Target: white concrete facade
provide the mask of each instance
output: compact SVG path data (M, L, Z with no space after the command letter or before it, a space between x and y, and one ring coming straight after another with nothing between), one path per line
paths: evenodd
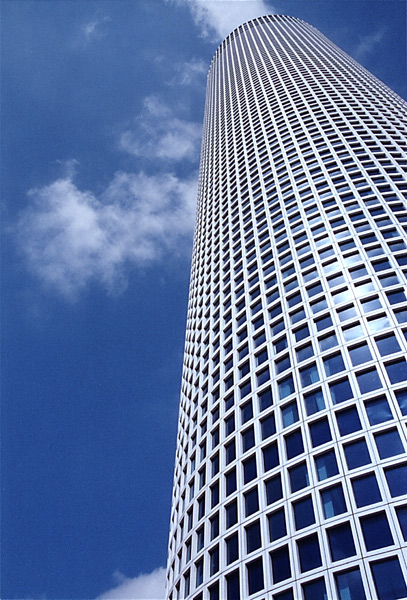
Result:
M216 51L209 72L202 148L197 217L192 264L169 542L167 599L204 600L393 600L406 597L407 479L407 312L406 293L407 257L406 102L309 25L294 17L271 15L252 20L232 32Z

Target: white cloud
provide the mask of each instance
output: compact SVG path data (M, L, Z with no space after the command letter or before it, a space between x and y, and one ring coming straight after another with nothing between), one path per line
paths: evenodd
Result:
M179 5L184 5L190 9L195 23L201 30L201 36L219 41L223 39L235 28L250 19L272 13L274 8L264 0L169 0Z
M159 568L148 574L142 574L135 578L127 578L119 572L116 572L114 576L118 584L117 586L99 596L96 600L163 600L165 596L165 581L166 577L164 568Z
M151 159L156 158L168 161L178 161L183 160L198 161L202 130L201 124L177 118L169 107L156 96L145 97L143 109L134 122L134 127L123 132L120 137L120 148L132 155Z
M382 41L386 34L386 28L382 28L364 36L360 39L358 44L355 49L352 53L352 56L357 60L362 60L369 54L374 51L376 47L382 43Z
M103 16L97 15L92 19L83 24L81 28L81 32L86 41L89 42L93 39L97 39L102 37L106 34L103 29L103 25L111 19L107 16Z
M170 82L175 84L188 86L189 85L193 85L197 82L201 83L203 81L204 85L207 81L202 77L207 74L208 70L208 65L205 61L197 59L192 59L192 60L174 65L174 69L176 70L178 77L175 78Z
M98 196L89 191L81 191L75 184L71 176L66 176L46 186L29 191L33 203L23 211L16 226L17 239L32 272L40 278L45 285L57 290L68 298L73 298L91 281L97 281L106 287L110 293L120 293L127 286L126 274L129 266L150 264L167 252L177 253L188 247L192 234L195 214L197 178L196 172L188 179L181 180L174 175L167 173L149 176L142 172L132 173L117 172L103 193Z

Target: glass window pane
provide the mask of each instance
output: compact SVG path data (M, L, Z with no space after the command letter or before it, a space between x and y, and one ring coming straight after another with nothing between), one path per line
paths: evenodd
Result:
M339 473L338 467L334 450L332 450L316 457L315 456L315 461L318 478L319 481L326 479L335 475Z
M367 371L357 374L356 376L360 391L362 394L371 392L382 387L382 385L379 374L375 368L372 368Z
M401 359L394 362L385 365L386 370L391 384L401 383L407 381L407 362L405 359Z
M261 541L260 522L256 521L245 527L246 535L246 548L247 554L255 550L261 546Z
M376 344L379 350L380 356L384 356L400 351L400 346L396 337L393 333L380 338L375 339Z
M407 541L407 506L398 506L400 507L396 507L396 512L400 527L404 541Z
M277 583L291 577L291 573L290 560L288 546L285 546L270 553L271 560L272 566L272 570L273 584Z
M380 458L383 459L400 454L404 453L404 447L398 432L395 428L394 430L388 430L384 432L375 434L375 440L376 444L379 454Z
M325 518L327 519L347 511L346 503L345 500L341 484L339 484L321 491L321 497L324 514Z
M349 469L354 469L371 462L370 456L366 442L363 438L354 442L344 445L345 456L347 464Z
M370 361L372 357L369 347L367 343L364 343L349 349L349 352L352 364L354 366Z
M287 459L290 459L302 453L304 449L301 431L297 430L293 432L284 436L286 448Z
M317 389L316 391L306 395L304 395L304 399L307 415L308 416L316 413L325 408L325 403L322 391Z
M309 480L307 468L305 463L300 463L300 464L290 468L289 472L291 491L293 493L309 485Z
M281 480L281 475L279 474L265 482L267 505L271 504L277 501L283 497L282 485Z
M328 600L326 589L325 582L323 578L314 580L302 585L304 600Z
M341 354L339 353L327 357L323 359L325 371L327 376L330 376L345 370L344 362Z
M248 585L249 591L249 596L259 591L264 588L264 583L263 568L262 559L261 557L247 564Z
M312 535L301 539L297 541L298 552L299 556L301 572L305 572L319 567L322 563L317 533Z
M366 600L363 583L359 568L356 568L340 573L335 574L335 581L339 598L339 600Z
M312 497L309 496L293 503L293 507L294 515L296 530L299 530L308 526L315 523L315 519L313 507Z
M331 440L332 438L328 420L325 416L325 418L321 419L310 424L309 427L312 444L313 447L316 447L325 443Z
M353 491L357 507L366 506L378 502L382 500L380 490L374 473L370 473L366 475L352 480Z
M285 536L287 532L284 512L284 508L279 510L272 513L268 516L269 525L269 529L270 543Z
M336 415L338 426L341 436L344 436L359 430L361 429L361 425L357 409L355 406L350 406L352 407L337 412Z
M399 562L398 557L393 557L370 563L377 595L379 600L395 600L407 597L407 588Z
M385 397L381 397L365 402L365 407L368 417L370 425L373 425L390 420L393 418L389 405Z
M363 533L366 549L369 551L392 545L394 542L385 512L383 511L360 518L360 521Z
M385 474L388 486L392 497L395 497L407 494L407 464L403 464L385 469Z
M344 379L340 381L332 383L329 386L333 404L337 404L353 398L352 390L350 385L348 379Z
M350 523L344 523L327 530L327 532L332 561L337 561L355 555L356 551L351 530Z
M244 494L245 504L245 515L246 517L250 515L259 510L259 504L257 486Z

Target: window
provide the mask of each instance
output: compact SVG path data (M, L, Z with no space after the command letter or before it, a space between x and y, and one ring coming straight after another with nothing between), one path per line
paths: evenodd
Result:
M397 430L396 429L392 429L384 432L378 433L374 435L375 440L376 444L379 454L380 458L383 459L394 456L400 454L404 452L404 448L401 439Z
M337 353L327 357L323 359L325 371L328 377L332 375L336 374L346 369L345 368L344 362L342 358L341 353Z
M355 498L356 504L358 508L372 504L373 504L382 500L378 484L374 473L370 473L363 476L352 480L353 493Z
M365 402L365 407L368 417L370 425L375 425L392 419L393 417L388 403L385 397L381 397L376 399Z
M231 494L235 491L237 486L236 474L236 470L234 467L232 470L228 472L225 476L226 486L226 496L230 495Z
M264 588L264 583L263 568L262 559L261 557L245 565L247 568L249 596L259 591Z
M400 351L401 349L396 337L393 333L392 333L385 336L375 339L375 341L381 356L384 356Z
M311 393L304 395L304 400L307 416L309 416L324 409L325 407L325 403L322 391L320 389Z
M356 551L349 522L327 529L329 545L332 561L338 561L355 555Z
M210 520L210 528L211 540L215 539L219 534L219 514L217 513L211 517Z
M273 600L294 600L294 598L292 588L288 588L290 589L285 590L282 592L275 594L272 595Z
M290 374L289 376L283 379L278 382L279 395L280 399L283 399L291 394L295 391L293 378Z
M314 580L310 581L302 585L304 600L328 600L324 578Z
M246 552L249 553L255 550L261 546L261 538L260 525L260 521L256 521L245 527L246 535Z
M243 462L243 466L244 482L245 484L254 479L257 477L256 459L254 454L252 456Z
M400 527L404 541L407 541L407 506L398 506L400 507L396 507L396 512Z
M318 479L320 481L331 477L339 473L338 467L334 450L331 450L315 457L315 462Z
M256 486L249 491L244 494L245 510L245 516L247 517L252 514L259 510L259 506L258 491Z
M258 394L259 404L259 408L260 412L271 406L273 403L272 395L271 390L272 389L268 388L267 389Z
M345 456L348 468L350 469L354 469L371 462L370 456L366 442L363 438L345 445L344 446Z
M266 492L267 506L277 501L283 497L282 485L281 480L281 476L282 475L278 474L265 482Z
M219 546L215 546L209 553L210 561L210 574L211 576L215 574L215 573L219 571Z
M285 441L287 458L288 460L304 452L304 449L301 430L299 429L285 436L284 437Z
M403 464L385 469L385 474L390 493L392 497L395 497L407 494L407 464Z
M273 583L275 584L286 579L291 577L289 550L287 545L270 553L272 567L272 571Z
M282 407L281 412L283 427L287 427L298 421L299 417L298 413L298 409L296 401L294 401Z
M367 551L375 550L387 546L393 545L394 541L392 536L385 512L384 511L361 517L360 519L363 535Z
M361 425L358 413L356 406L351 406L351 407L337 412L336 417L338 426L341 436L344 436L359 430L361 429Z
M279 456L277 442L273 442L267 446L262 449L264 469L265 472L274 468L279 465Z
M337 404L353 398L353 395L351 387L347 378L341 380L338 382L334 382L329 385L330 392L333 404Z
M381 379L375 367L368 370L357 374L356 376L360 391L363 394L373 391L382 387Z
M372 358L371 353L369 347L367 343L363 343L348 349L352 364L354 366L370 361Z
M305 572L317 568L322 565L321 555L319 547L318 536L316 533L307 537L301 539L297 541L297 545L299 556L301 572Z
M236 524L238 520L237 500L234 500L225 507L226 517L226 528L229 528Z
M375 562L371 562L371 568L377 595L379 600L394 600L403 598L407 596L407 588L397 556Z
M318 370L316 364L312 364L300 369L300 377L302 386L305 387L319 381L319 377Z
M293 508L295 523L296 530L299 530L309 526L315 522L315 518L314 514L312 498L310 495L293 503Z
M325 443L331 440L332 438L328 419L325 417L316 421L315 421L309 425L310 434L313 448Z
M230 564L239 558L238 539L238 533L235 534L226 539L226 558L227 564Z
M235 460L236 456L236 452L235 439L232 439L229 443L225 445L226 464L228 464Z
M263 440L268 438L276 433L276 428L274 415L273 413L271 414L260 421L261 425L262 438Z
M255 445L254 428L253 426L241 433L242 440L242 444L243 452L247 451Z
M359 569L359 567L339 573L335 573L335 581L339 600L366 600L362 578Z
M250 400L251 401L245 403L241 408L241 419L243 425L245 423L253 417L253 412L252 401Z
M321 497L324 514L325 518L327 519L343 513L347 511L346 503L345 500L341 484L336 485L325 489L321 492Z
M308 474L307 467L305 462L304 462L290 468L288 471L289 473L291 492L293 493L309 485L309 479Z
M240 585L239 570L236 570L226 576L227 600L240 600L241 596L240 595Z
M385 366L387 374L392 385L393 384L399 383L407 381L407 362L404 358L399 360L398 360L391 363L387 363Z

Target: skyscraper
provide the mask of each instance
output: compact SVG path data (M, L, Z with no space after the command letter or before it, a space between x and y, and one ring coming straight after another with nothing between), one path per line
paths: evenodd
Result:
M171 599L216 600L258 599L271 600L390 600L406 598L407 484L406 426L407 404L407 306L406 302L407 242L405 125L406 103L310 25L292 17L272 15L252 20L233 31L218 48L209 69L201 162L197 217L192 264L170 529L167 597Z

